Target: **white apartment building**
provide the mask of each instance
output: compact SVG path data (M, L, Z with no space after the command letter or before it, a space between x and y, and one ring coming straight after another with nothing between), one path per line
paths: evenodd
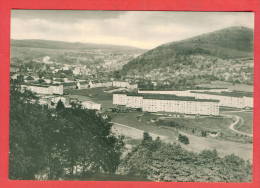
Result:
M253 108L253 99L252 95L247 93L230 91L226 88L209 88L209 89L179 90L138 90L139 95L140 94L161 94L172 95L183 96L194 97L197 99L201 99L218 100L220 101L219 105L221 106L239 108L244 108L246 107Z
M244 99L244 103L245 107L248 107L253 108L253 97L244 96L243 99Z
M219 92L221 93L213 92L195 92L193 91L194 97L197 99L212 99L219 100L220 102L219 104L220 106L238 108L247 108L245 107L253 108L253 98L251 94L234 92Z
M127 97L127 95L125 94L113 94L113 104L118 105L126 105Z
M219 115L219 101L215 100L200 99L196 99L193 97L179 97L175 95L149 95L143 94L145 95L121 94L113 94L113 105L123 105L130 108L140 108L144 111L151 112L171 112L187 114L200 115Z
M63 95L63 85L50 85L34 84L30 84L26 85L21 85L21 89L23 92L26 88L27 89L37 94L41 94L52 95L54 94Z

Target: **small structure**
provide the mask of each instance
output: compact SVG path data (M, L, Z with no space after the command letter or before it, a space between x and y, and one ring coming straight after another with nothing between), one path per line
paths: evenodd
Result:
M82 108L87 109L97 110L101 110L101 104L95 103L91 101L85 101L81 102L81 104Z

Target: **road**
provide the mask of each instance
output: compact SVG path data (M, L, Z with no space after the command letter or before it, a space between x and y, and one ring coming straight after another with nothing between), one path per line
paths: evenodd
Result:
M219 155L223 157L223 156L233 154L237 155L246 160L248 160L252 161L252 156L253 148L252 144L247 144L239 143L228 141L219 140L212 138L198 137L200 136L191 135L183 132L179 132L182 134L188 136L190 144L186 145L182 144L183 148L187 149L188 151L199 152L203 150L211 150L215 149L218 151ZM122 124L116 122L112 122L113 124L112 131L116 134L121 134L128 137L135 139L142 139L144 130L139 129ZM172 143L177 141L167 136L149 132L149 133L153 138L154 139L159 136L162 141L166 143ZM173 130L167 129L171 132Z
M231 125L230 123L229 129L230 129L235 132L241 135L250 136L248 137L253 137L253 134L246 133L235 129L235 128L240 121L242 122L242 125L244 121L242 117L235 115L229 115L234 118L235 118L235 123L234 121Z

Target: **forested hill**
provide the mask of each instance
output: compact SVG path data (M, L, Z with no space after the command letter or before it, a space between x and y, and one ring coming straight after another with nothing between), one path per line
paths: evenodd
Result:
M218 77L218 71L225 66L232 67L242 65L252 64L253 61L247 61L253 59L253 30L245 27L230 27L224 29L209 33L204 34L191 38L180 41L167 43L153 49L134 59L124 66L122 71L123 75L133 76L133 75L150 77L151 79L155 78L166 79L172 78L180 74L185 77L185 75L193 75L195 76L199 74L205 75L205 73ZM242 82L250 78L245 78ZM230 71L226 73L232 74ZM222 78L227 79L229 78Z

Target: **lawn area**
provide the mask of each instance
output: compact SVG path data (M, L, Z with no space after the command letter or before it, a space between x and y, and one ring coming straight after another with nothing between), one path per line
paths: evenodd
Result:
M166 136L173 140L176 140L177 136L177 131L167 129L166 127L156 125L154 122L151 122L151 119L158 117L158 116L152 114L140 112L131 112L127 113L114 113L112 117L112 121L118 123L130 126L131 127L132 127L152 133ZM139 117L143 117L143 114L147 114L145 115L145 119L142 118L142 119Z
M211 149L209 150L215 149L219 152L220 156L228 155L233 153L247 160L247 159L252 160L252 143L244 143L231 141L236 135L232 131L227 129L228 125L225 127L219 126L219 128L225 128L226 131L230 131L231 138L225 137L218 138L204 137L193 135L189 133L183 129L178 131L174 128L165 126L161 126L157 125L156 121L154 121L156 118L161 117L150 113L134 112L127 113L114 113L111 121L139 129L148 132L160 135L162 135L162 140L167 143L175 142L178 134L178 132L188 136L190 143L189 145L181 145L187 150L195 152L199 152L205 149ZM126 143L131 145L135 145L139 141L135 139L132 143L130 138ZM210 123L210 120L205 119L204 121ZM245 139L239 137L236 139ZM210 126L210 124L207 125Z
M91 88L87 89L82 89L78 90L76 89L71 89L64 91L71 95L77 95L84 96L97 99L102 100L108 100L108 99L112 100L112 95L113 94L109 93L103 91L107 88Z
M103 90L107 88L90 88L92 89L87 89L75 90L77 89L66 90L70 97L75 98L82 101L86 100L90 100L97 103L101 104L103 109L113 108L112 99L112 95L113 94L104 92L105 91Z
M167 117L166 119L162 119L161 121L173 121L183 126L183 127L192 128L200 128L202 129L215 131L224 130L224 131L229 130L228 125L232 122L232 118L220 117L212 117L190 118L171 118ZM116 115L113 119L114 122L117 122L122 124L134 126L135 128L146 127L146 125L149 130L153 130L153 127L157 129L162 126L164 125L158 126L158 122L155 122L159 119L163 118L163 116L156 115L151 113L133 112L130 113L121 113Z
M232 121L232 119L231 118L221 117L201 117L199 118L168 118L163 121L165 121L174 122L184 127L191 128L199 128L204 130L215 131L226 131L230 129L228 128Z
M203 137L203 132L206 132L207 137L213 137L214 139L225 140L236 142L245 143L250 143L252 142L251 138L240 136L233 131L229 129L230 124L235 120L229 117L197 117L199 118L191 117L180 117L176 118L160 115L156 115L152 113L134 112L130 112L128 113L114 113L111 121L118 123L126 125L152 133L166 136L170 138L170 140L175 140L177 137L179 131L188 133L196 136ZM211 135L214 133L215 135ZM171 126L176 125L178 126Z
M227 88L231 90L244 91L249 92L253 92L253 87L252 85L240 84L233 84L228 82L220 81L213 81L209 84L201 84L198 86L205 87L222 87Z

